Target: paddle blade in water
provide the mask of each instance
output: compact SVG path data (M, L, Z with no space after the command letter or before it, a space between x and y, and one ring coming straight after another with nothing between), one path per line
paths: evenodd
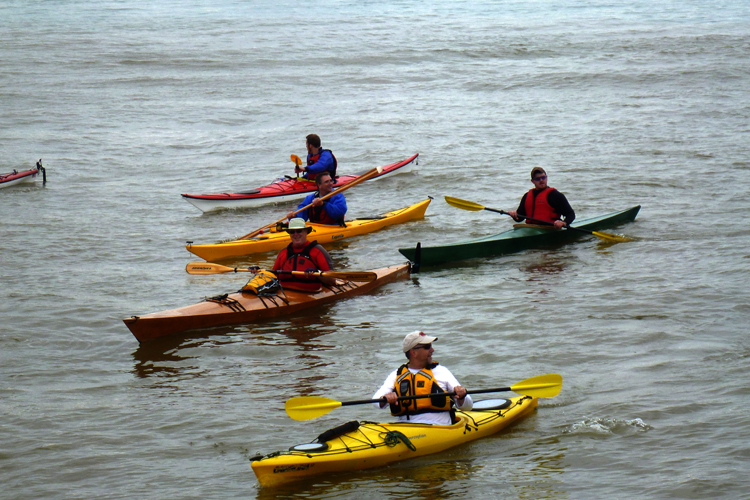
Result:
M615 242L628 242L633 241L633 239L623 235L619 235L615 234L601 232L597 231L593 231L592 234L604 240Z
M341 402L328 398L317 396L304 396L292 398L286 401L285 405L285 409L289 417L295 420L300 421L308 420L316 418L326 414L336 408L342 406Z
M550 398L559 394L562 386L562 376L558 374L546 374L530 378L516 384L511 387L512 391L517 393L534 397Z

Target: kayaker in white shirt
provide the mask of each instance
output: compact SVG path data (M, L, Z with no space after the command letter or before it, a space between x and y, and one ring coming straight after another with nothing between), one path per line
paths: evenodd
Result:
M439 339L429 336L420 331L415 331L405 336L402 345L402 349L408 360L406 364L390 373L381 387L374 395L373 399L383 399L387 401L375 403L376 407L391 409L392 414L398 415L399 421L445 425L452 424L452 408L451 399L457 409L464 410L471 410L474 402L450 371L432 360L433 349L431 344ZM432 397L398 402L399 392L403 395L430 394L435 397L434 402ZM451 398L439 396L441 391L457 393Z

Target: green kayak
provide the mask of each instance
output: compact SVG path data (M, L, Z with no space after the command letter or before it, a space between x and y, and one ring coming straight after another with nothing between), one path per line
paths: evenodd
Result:
M429 247L421 246L419 264L423 266L433 266L451 262L474 258L489 257L512 253L534 248L566 242L578 239L586 234L578 231L549 229L541 226L522 224L517 224L513 229L496 234L470 240L461 241L444 245ZM640 205L628 209L592 218L574 221L573 227L594 231L604 229L634 220L640 209ZM400 248L399 252L412 261L416 262L416 247L410 248Z

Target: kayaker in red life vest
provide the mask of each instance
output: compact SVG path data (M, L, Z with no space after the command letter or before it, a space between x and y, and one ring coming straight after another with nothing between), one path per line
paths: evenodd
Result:
M471 397L450 371L432 360L433 349L431 344L439 339L429 336L420 331L415 331L405 336L401 347L408 360L408 362L389 374L382 386L374 395L372 399L386 398L386 402L374 403L379 408L390 407L391 413L402 421L443 425L453 424L453 403L459 410L472 410L473 404ZM432 397L397 402L397 398L404 395L436 394ZM440 396L441 392L455 392L455 397Z
M321 144L321 140L319 136L315 134L310 134L306 136L306 147L308 152L307 159L307 165L304 167L295 166L295 174L303 173L303 178L314 180L318 174L325 171L329 172L334 180L336 176L337 160L331 151L326 149L322 149Z
M297 210L312 203L312 207L296 214L292 211L288 213L287 218L297 217L315 223L333 225L343 225L347 208L346 201L343 194L336 194L324 201L318 199L327 195L333 191L333 180L328 172L323 172L316 177L316 183L319 191L307 195L303 201L298 205Z
M534 185L533 189L529 190L521 199L518 209L506 212L517 222L521 222L525 216L546 221L553 222L556 229L560 229L572 223L575 218L575 214L564 194L547 185L547 175L544 169L540 167L534 167L531 172L531 181ZM525 221L531 225L535 222Z
M280 270L313 272L318 271L331 271L333 266L331 258L327 251L315 241L311 242L307 241L307 235L312 231L311 227L306 226L305 221L299 218L292 218L286 231L290 234L292 242L278 254L272 272L276 272ZM301 277L289 274L277 274L283 288L313 292L321 290L321 282L327 284L335 284L336 278L312 275Z

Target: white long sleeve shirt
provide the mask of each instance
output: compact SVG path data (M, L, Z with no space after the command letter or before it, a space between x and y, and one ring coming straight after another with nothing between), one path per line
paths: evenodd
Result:
M452 425L449 412L445 412L429 413L425 413L409 416L408 421L406 415L400 416L399 421L415 423L422 423L442 425ZM434 378L442 390L446 392L453 392L455 387L460 385L458 381L449 370L441 365L437 365L432 371ZM372 399L380 399L388 393L395 391L395 384L397 376L397 369L390 373L381 387L374 395ZM470 395L467 394L461 406L456 407L461 410L471 410L473 406L473 402ZM417 373L418 369L409 368L410 372ZM375 403L376 408L380 408L380 403ZM382 408L389 409L387 404Z

